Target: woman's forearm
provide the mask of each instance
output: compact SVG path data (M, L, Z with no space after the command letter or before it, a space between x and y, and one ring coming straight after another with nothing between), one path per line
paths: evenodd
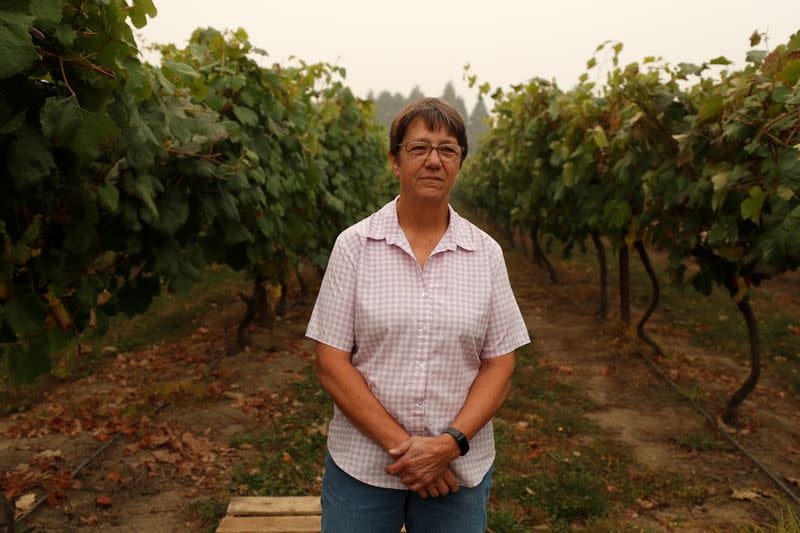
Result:
M461 431L470 441L494 415L500 407L510 391L510 380L515 364L514 352L483 362L460 411L450 425ZM454 439L448 434L425 438L415 437L401 444L400 449L402 456L386 468L387 473L396 475L412 490L428 485L443 465L447 464L458 456L458 448Z
M370 390L362 375L350 362L349 353L318 342L316 348L316 374L321 384L330 395L337 406L354 426L387 451L411 436L406 431L387 411Z
M499 409L510 392L510 382L515 366L515 357L514 352L491 359L484 360L459 413L450 424L461 432L470 440L487 424Z

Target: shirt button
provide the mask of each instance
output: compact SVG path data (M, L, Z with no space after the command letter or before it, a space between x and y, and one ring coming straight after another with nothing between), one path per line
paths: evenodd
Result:
M428 331L428 327L426 326L422 326L421 329L421 331L426 332Z
M424 291L421 293L422 297L427 297L429 293L426 291Z

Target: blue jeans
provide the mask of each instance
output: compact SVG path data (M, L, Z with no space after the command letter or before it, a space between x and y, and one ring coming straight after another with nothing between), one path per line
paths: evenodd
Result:
M422 498L412 491L371 486L352 477L338 467L328 454L322 489L322 533L399 533L404 522L408 533L484 533L487 528L486 506L488 501L493 470L493 466L475 488L460 487L458 491L445 496Z

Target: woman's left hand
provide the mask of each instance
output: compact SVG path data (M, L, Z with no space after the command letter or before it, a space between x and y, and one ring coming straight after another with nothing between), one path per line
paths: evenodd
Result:
M397 476L410 490L419 491L435 482L452 460L459 456L459 449L455 440L450 435L442 435L438 437L411 437L389 450L390 455L397 460L385 469L386 473Z

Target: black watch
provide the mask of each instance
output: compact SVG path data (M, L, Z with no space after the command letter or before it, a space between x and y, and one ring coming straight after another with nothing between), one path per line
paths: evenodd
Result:
M444 430L444 434L448 434L455 438L459 448L460 452L460 456L464 456L469 451L470 447L469 443L465 435L458 430L452 427L448 427L448 428Z

